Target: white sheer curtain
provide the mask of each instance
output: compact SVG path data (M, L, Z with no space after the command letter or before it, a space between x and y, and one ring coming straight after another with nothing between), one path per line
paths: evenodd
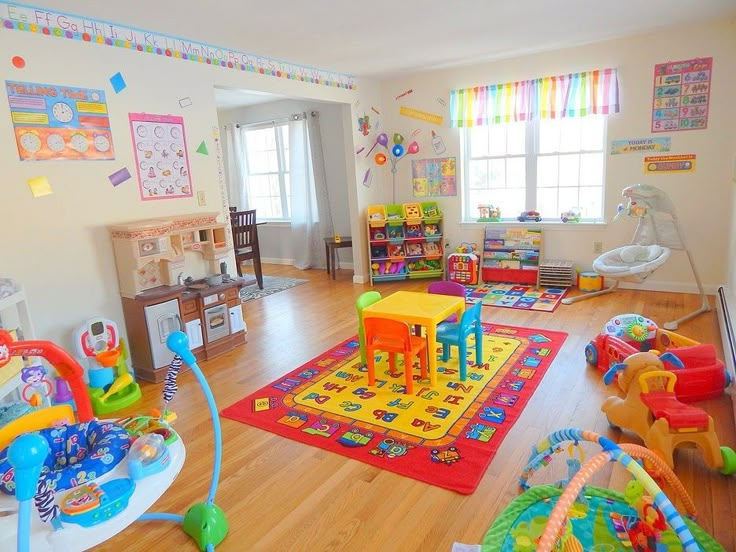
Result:
M324 258L324 243L323 238L333 235L333 227L326 181L318 112L314 111L308 115L292 117L289 127L290 184L291 188L291 223L294 264L295 268L304 269L322 265Z
M249 209L247 190L248 173L246 164L244 127L237 124L227 124L225 128L227 159L227 188L229 205L236 207L240 211Z

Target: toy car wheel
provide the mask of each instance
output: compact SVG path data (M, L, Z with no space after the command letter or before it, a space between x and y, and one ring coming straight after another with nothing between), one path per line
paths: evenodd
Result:
M598 367L598 351L592 343L589 343L585 348L585 356L586 362L590 365L594 367Z
M723 465L719 470L722 474L726 475L730 475L736 473L736 451L726 446L720 447L723 461Z

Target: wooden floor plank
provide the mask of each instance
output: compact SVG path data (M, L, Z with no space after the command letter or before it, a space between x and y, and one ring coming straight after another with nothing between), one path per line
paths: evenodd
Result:
M599 405L616 390L603 385L600 373L586 366L583 349L613 315L637 311L660 324L699 307L699 298L694 295L621 290L609 295L560 307L553 313L483 307L483 321L567 332L569 336L534 396L505 440L474 494L466 496L422 483L223 418L224 453L222 474L216 502L227 514L231 532L218 551L259 551L398 550L405 551L450 550L453 542L479 543L490 525L517 492L517 481L532 445L552 430L573 426L597 431L617 440L641 443L635 436L610 429ZM352 284L352 272L340 269L334 281L321 270L300 271L283 265L264 265L265 275L308 279L309 283L244 304L244 317L248 326L247 345L202 365L221 410L356 333L355 299L371 286ZM180 390L172 405L179 418L175 424L188 449L183 472L153 510L184 514L193 503L206 500L212 459L212 436L204 399L190 371L179 376ZM736 550L736 477L724 477L706 467L697 451L685 450L676 454L676 470L699 510L699 524L718 539L726 550ZM196 545L171 522L137 523L96 549L103 551L147 552L153 550L196 551ZM730 395L701 404L714 416L721 443L736 447L736 434ZM684 323L678 332L699 341L713 343L722 350L714 311ZM627 479L620 468L610 466L596 476L595 484L621 490ZM129 411L146 412L160 404L161 385L142 383L144 400ZM428 280L378 283L374 288L385 296L400 289L425 290ZM548 472L535 475L531 483L546 483L565 476L564 458Z

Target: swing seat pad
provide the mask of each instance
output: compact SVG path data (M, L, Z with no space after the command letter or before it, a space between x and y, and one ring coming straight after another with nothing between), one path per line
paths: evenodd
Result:
M656 245L645 246L641 245L628 245L607 252L597 258L592 264L595 271L605 277L616 278L624 278L631 275L639 275L651 273L667 261L671 253L669 248Z

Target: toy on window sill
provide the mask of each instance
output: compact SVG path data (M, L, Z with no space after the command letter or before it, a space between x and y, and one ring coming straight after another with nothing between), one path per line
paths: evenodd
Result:
M542 219L541 215L538 211L534 210L530 210L528 211L524 211L516 218L520 222L526 222L531 221L540 222Z
M421 244L415 243L410 243L406 245L407 249L407 256L421 256L422 254L422 249Z
M439 234L439 226L436 224L426 224L424 229L425 235L426 236L434 236Z
M571 209L561 213L561 221L564 223L576 223L580 222L581 214L580 210L576 209Z
M499 207L495 207L491 204L478 204L479 215L478 222L500 222L501 218L501 212Z
M412 238L423 237L422 229L420 225L416 224L410 224L412 225L407 225L406 230L406 238Z

